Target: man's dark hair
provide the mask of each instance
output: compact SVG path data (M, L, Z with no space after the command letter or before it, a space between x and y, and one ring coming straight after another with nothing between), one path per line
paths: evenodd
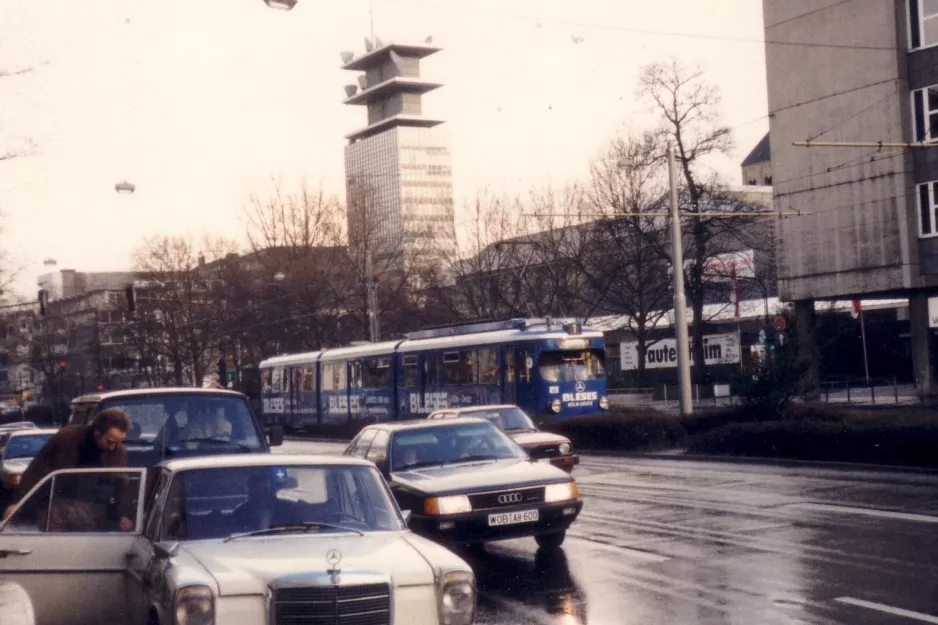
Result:
M132 426L130 417L121 409L116 407L112 407L101 411L95 416L91 424L95 432L99 434L105 434L109 429L115 428L125 433L129 432Z

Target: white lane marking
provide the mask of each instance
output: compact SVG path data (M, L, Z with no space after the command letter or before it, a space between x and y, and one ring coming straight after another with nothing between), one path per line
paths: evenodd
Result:
M592 547L599 550L611 552L618 556L622 556L648 563L658 563L667 561L672 558L623 546L607 541L595 536L589 536L582 534L568 531L568 536L572 539L587 543Z
M933 624L938 624L938 617L877 603L862 600L849 597L841 597L834 600L838 602L866 608L877 611Z
M823 504L801 503L793 504L786 507L825 512L836 512L866 516L938 524L938 516L934 516L865 508L851 507Z

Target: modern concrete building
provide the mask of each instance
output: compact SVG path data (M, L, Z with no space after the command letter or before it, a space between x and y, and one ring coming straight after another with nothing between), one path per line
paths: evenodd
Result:
M350 253L356 257L365 249L376 258L406 256L408 252L425 252L432 247L455 245L455 230L449 141L445 129L439 127L444 121L423 116L421 96L443 85L420 78L420 60L441 50L429 44L409 45L379 43L377 47L343 65L344 70L362 72L356 85L346 86L346 104L367 106L367 125L347 135L348 144L345 149L349 240Z
M802 329L810 329L813 322L812 300L909 298L914 377L919 389L928 395L936 392L935 338L932 328L938 325L938 315L929 315L929 297L938 294L938 5L927 0L856 0L846 3L829 0L763 0L774 197L776 211L803 214L779 216L779 292L783 300L793 301ZM795 141L833 142L936 142L923 149L879 147L796 147Z

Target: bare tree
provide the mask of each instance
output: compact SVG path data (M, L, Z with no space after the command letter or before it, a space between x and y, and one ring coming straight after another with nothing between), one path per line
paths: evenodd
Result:
M147 338L167 360L176 384L182 385L188 382L196 386L201 385L215 353L219 328L218 305L212 283L212 276L202 270L207 261L205 254L196 243L187 238L162 236L149 239L135 252L135 268L144 278L139 283L140 315L146 320L142 326L153 331Z
M637 373L639 384L644 384L646 349L654 343L650 333L671 307L672 288L667 276L670 268L667 246L669 228L667 218L658 215L664 207L667 187L660 165L660 137L652 132L636 136L622 136L613 140L604 154L592 163L587 196L591 214L607 215L590 224L587 232L588 244L580 266L587 288L584 293L598 303L602 312L623 314L627 326L636 339L638 352Z
M639 94L650 103L662 122L658 132L674 144L683 183L681 211L690 216L682 220L683 231L688 235L687 288L693 313L692 332L693 362L704 363L703 339L706 321L703 315L708 289L706 270L709 259L727 248L720 248L752 224L752 217L734 215L740 212L759 212L756 208L726 193L717 182L716 177L707 171L704 161L711 156L728 153L732 146L731 130L719 122L720 97L717 88L707 83L701 69L690 69L675 60L668 63L658 63L646 66L639 80ZM696 381L705 382L707 373L703 364L694 368ZM663 151L658 158L664 161Z
M361 322L351 318L350 301L354 296L355 285L359 284L345 246L345 211L338 199L319 190L310 190L304 185L295 193L286 192L276 180L266 197L252 196L245 210L248 223L248 238L252 254L251 266L243 268L240 288L247 299L240 322L246 342L252 345L252 360L280 351L293 351L314 349L345 340Z
M432 276L428 276L427 294L455 321L492 320L512 316L535 315L530 306L530 291L526 277L529 267L536 262L537 248L528 240L523 215L523 206L520 199L481 193L467 210L472 216L465 229L461 246L437 250L440 262Z

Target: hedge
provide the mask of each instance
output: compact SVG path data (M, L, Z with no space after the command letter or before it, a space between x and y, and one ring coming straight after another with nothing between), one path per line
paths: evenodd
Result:
M881 419L861 417L839 422L801 419L760 423L731 423L690 438L687 450L692 453L785 458L789 459L938 467L938 422L933 417L930 422L885 422Z
M547 430L570 438L575 449L608 450L613 449L622 450L645 451L674 448L683 444L686 434L678 418L651 410L637 410L619 409L608 414L574 418L547 424L543 427Z

